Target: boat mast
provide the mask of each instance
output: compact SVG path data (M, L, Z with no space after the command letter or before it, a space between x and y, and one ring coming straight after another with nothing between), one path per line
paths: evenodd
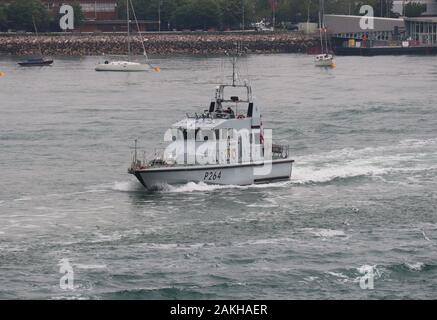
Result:
M323 40L322 27L323 29L322 23L321 12L322 0L320 0L319 3L319 14L318 12L319 20L319 30L320 36L321 50L322 55L324 52L323 44Z
M323 30L325 37L325 46L327 55L329 53L328 46L328 39L325 24L325 19L324 21L325 15L325 5L324 1L326 0L322 0L322 20Z
M137 158L138 160L137 155L137 145L138 141L139 140L135 139L135 146L134 159L135 167L137 164Z
M131 55L131 47L130 30L130 15L129 10L130 12L129 4L129 0L126 0L127 8L127 25L128 43L128 61L130 61Z
M235 67L236 61L236 57L234 56L232 60L233 68L233 84L232 84L235 88L236 82L236 74Z
M135 11L133 4L131 0L127 0L131 2L130 3L132 10L135 21L137 28L137 30L140 36L141 40L141 42L143 50L143 54L146 58L147 61L148 59L148 58L145 46L144 44L144 40L140 27Z
M42 51L41 45L39 41L39 37L37 28L34 16L32 14L32 19L36 35L39 51L41 57L43 56Z

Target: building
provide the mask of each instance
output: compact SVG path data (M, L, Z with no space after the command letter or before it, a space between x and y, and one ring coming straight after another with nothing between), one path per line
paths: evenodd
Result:
M374 18L374 29L362 29L360 22L362 18L367 19L361 16L349 16L325 15L325 23L327 30L331 35L334 52L338 55L385 55L408 54L437 54L437 17L426 16L414 18L390 19L392 18Z
M344 41L352 39L356 40L360 40L364 38L372 40L390 41L399 39L405 32L405 24L404 19L384 18L377 17L373 18L374 28L372 29L362 29L360 21L364 18L363 16L341 15L325 15L324 20L327 31L335 40Z
M119 19L117 11L118 7L117 0L43 0L43 2L53 14L58 14L61 6L65 4L70 4L78 3L81 7L85 17L84 23L75 31L88 32L127 32L127 23L125 19ZM150 25L157 24L152 21L137 21L141 31L146 31ZM137 30L135 25L132 29L133 31Z
M62 0L43 0L42 2L47 5L48 9L54 13L59 13L59 8L64 4L69 4L78 3L81 7L87 21L92 21L117 20L117 0L74 0L70 1Z
M87 32L127 32L127 23L126 19L120 19L117 12L118 6L118 0L43 0L47 5L49 9L56 13L63 4L70 4L79 3L85 16L85 20L82 26L76 31ZM138 26L141 31L154 30L158 28L159 22L157 21L152 21L138 20ZM134 32L138 29L135 22L131 22L132 24L131 30Z
M82 0L76 1L54 0L43 0L44 3L53 14L58 14L61 6L65 4L69 4L78 3L81 7L85 17L84 23L76 31L88 32L107 31L121 31L121 26L120 21L117 21L117 2L114 0Z
M419 17L417 18L405 18L405 21L408 38L416 42L417 44L424 45L437 46L437 17Z
M117 0L40 0L42 4L46 6L48 10L54 14L58 14L60 7L64 4L79 4L81 7L87 20L112 20L117 19ZM0 4L10 4L14 0L0 0Z

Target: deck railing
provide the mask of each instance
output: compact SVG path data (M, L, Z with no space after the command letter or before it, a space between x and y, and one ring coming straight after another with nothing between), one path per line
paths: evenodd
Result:
M143 169L149 167L158 167L173 166L178 165L175 158L173 162L169 162L168 159L165 159L165 153L166 149L161 148L159 149L154 149L154 152L149 153L143 152L142 154L138 154L138 150L136 149L132 153L132 162L131 167L128 171L134 171L139 169ZM285 145L273 143L272 146L272 160L283 159L289 158L290 153L290 145ZM220 160L221 158L217 152L216 161L217 162L209 164L220 164ZM227 156L229 162L230 149L224 151ZM191 165L197 165L196 163ZM236 162L241 162L241 160Z

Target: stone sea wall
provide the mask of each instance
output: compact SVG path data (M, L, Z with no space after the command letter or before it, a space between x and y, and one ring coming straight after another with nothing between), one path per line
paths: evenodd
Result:
M145 46L148 53L153 55L158 54L162 55L169 54L222 54L231 49L235 48L235 43L241 43L247 53L291 53L306 52L316 47L319 43L315 38L307 37L294 33L228 33L191 33L185 34L165 33L143 34ZM45 55L56 55L77 56L110 54L119 55L127 53L127 35L115 34L47 34L41 35L37 38L31 34L0 34L0 54L6 54L24 56L38 53L38 43L40 44ZM141 38L137 36L132 36L132 51L138 54L142 53Z

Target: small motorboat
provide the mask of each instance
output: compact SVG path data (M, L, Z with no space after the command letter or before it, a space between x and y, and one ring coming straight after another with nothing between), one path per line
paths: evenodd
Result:
M31 58L33 59L28 59L20 62L18 63L20 66L27 67L40 66L38 67L46 66L50 66L52 65L54 61L52 59L36 58Z

